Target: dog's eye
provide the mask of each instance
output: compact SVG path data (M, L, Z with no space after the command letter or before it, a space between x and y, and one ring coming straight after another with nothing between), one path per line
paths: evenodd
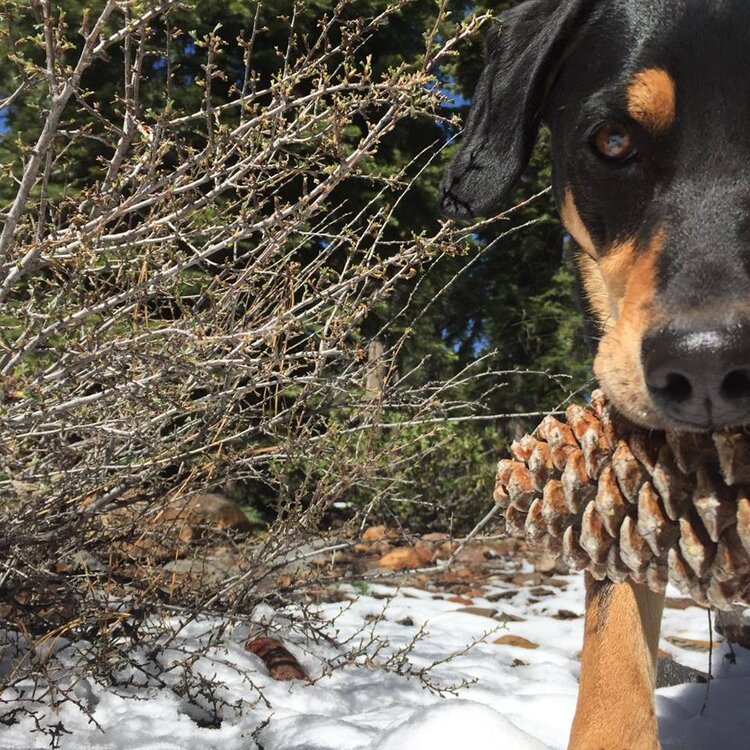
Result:
M593 144L596 149L600 154L608 159L615 161L623 161L628 159L635 155L636 151L633 145L630 133L627 127L621 123L615 122L607 122L598 129L594 135Z

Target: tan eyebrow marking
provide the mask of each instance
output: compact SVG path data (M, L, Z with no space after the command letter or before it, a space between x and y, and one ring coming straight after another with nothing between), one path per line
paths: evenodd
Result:
M666 70L659 68L648 68L640 71L633 76L628 86L627 93L627 106L629 115L636 121L654 133L660 134L667 130L674 122L676 114L676 88L675 81Z

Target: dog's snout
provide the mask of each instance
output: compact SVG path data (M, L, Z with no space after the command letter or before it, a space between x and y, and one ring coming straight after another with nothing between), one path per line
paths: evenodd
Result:
M709 327L704 329L686 328L670 325L649 334L643 339L642 358L646 383L653 401L670 418L689 428L704 429L740 424L750 419L750 321L728 326Z

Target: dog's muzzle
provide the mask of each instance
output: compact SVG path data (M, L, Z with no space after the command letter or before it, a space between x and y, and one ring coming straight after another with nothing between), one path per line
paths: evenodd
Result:
M714 327L698 330L669 325L644 337L642 348L642 359L647 387L654 402L668 417L688 428L702 430L741 425L750 419L750 321L723 327Z

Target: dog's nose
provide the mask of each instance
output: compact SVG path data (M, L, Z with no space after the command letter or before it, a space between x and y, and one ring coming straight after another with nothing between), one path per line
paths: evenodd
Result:
M741 424L750 418L750 322L724 327L709 328L704 330L684 329L674 326L668 326L647 335L643 340L642 357L647 387L655 403L666 415L690 428L705 429Z

